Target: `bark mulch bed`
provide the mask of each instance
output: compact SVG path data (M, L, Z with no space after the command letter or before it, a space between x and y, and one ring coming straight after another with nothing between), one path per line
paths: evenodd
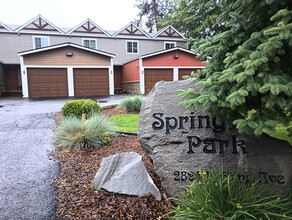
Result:
M137 219L141 220L148 219L161 219L161 216L169 211L170 204L166 199L165 192L161 185L159 178L154 171L152 163L141 147L137 136L121 134L116 134L110 144L99 149L82 150L70 149L60 149L55 151L54 156L60 163L60 174L56 181L57 192L56 196L57 202L57 219ZM133 151L139 153L143 158L144 163L149 173L156 185L159 189L163 197L162 201L156 201L152 195L148 195L143 197L132 196L116 194L104 191L95 192L93 188L93 179L103 158L116 153L128 152ZM102 111L102 115L107 116L117 113L124 113L114 108L109 108Z

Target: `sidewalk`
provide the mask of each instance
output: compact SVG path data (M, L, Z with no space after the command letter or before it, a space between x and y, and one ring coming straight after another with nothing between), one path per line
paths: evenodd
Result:
M6 97L4 98L0 98L0 111L5 111L6 115L18 114L19 115L26 115L46 113L53 113L60 112L62 107L67 101L72 100L81 99L79 98L69 98L47 99L25 99L17 97L16 98ZM105 96L91 97L91 99L98 101L101 106L104 107L115 105L119 104L122 99L133 96L129 94L125 95L126 94L119 94L117 95L109 96Z

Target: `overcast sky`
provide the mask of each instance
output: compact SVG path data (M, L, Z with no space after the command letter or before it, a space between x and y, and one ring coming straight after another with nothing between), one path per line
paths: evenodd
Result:
M134 6L136 2L135 0L0 0L0 23L11 25L22 25L29 21L40 14L41 15L56 26L63 28L73 28L89 18L103 29L118 31L137 17L139 10Z

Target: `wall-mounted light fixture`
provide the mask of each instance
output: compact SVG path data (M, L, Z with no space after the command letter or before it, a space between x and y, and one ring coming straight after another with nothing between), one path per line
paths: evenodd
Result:
M71 57L73 56L73 52L69 51L67 53L66 51L66 56Z
M174 59L178 59L179 58L179 54L176 52L175 51L174 58Z

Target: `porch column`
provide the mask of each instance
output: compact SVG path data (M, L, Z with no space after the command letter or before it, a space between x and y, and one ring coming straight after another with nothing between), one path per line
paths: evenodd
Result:
M67 67L67 72L68 88L68 96L70 97L74 97L75 93L74 95L74 80L73 67Z
M24 62L23 56L20 56L20 62L21 70L21 74L22 90L23 98L27 98L29 97L28 86L27 67L26 69L26 65L25 67Z
M144 67L142 65L142 60L140 57L139 62L139 66L140 82L140 92L141 94L145 94L145 82Z
M113 62L113 58L111 58L111 66L109 68L109 93L110 95L114 95L114 75Z

